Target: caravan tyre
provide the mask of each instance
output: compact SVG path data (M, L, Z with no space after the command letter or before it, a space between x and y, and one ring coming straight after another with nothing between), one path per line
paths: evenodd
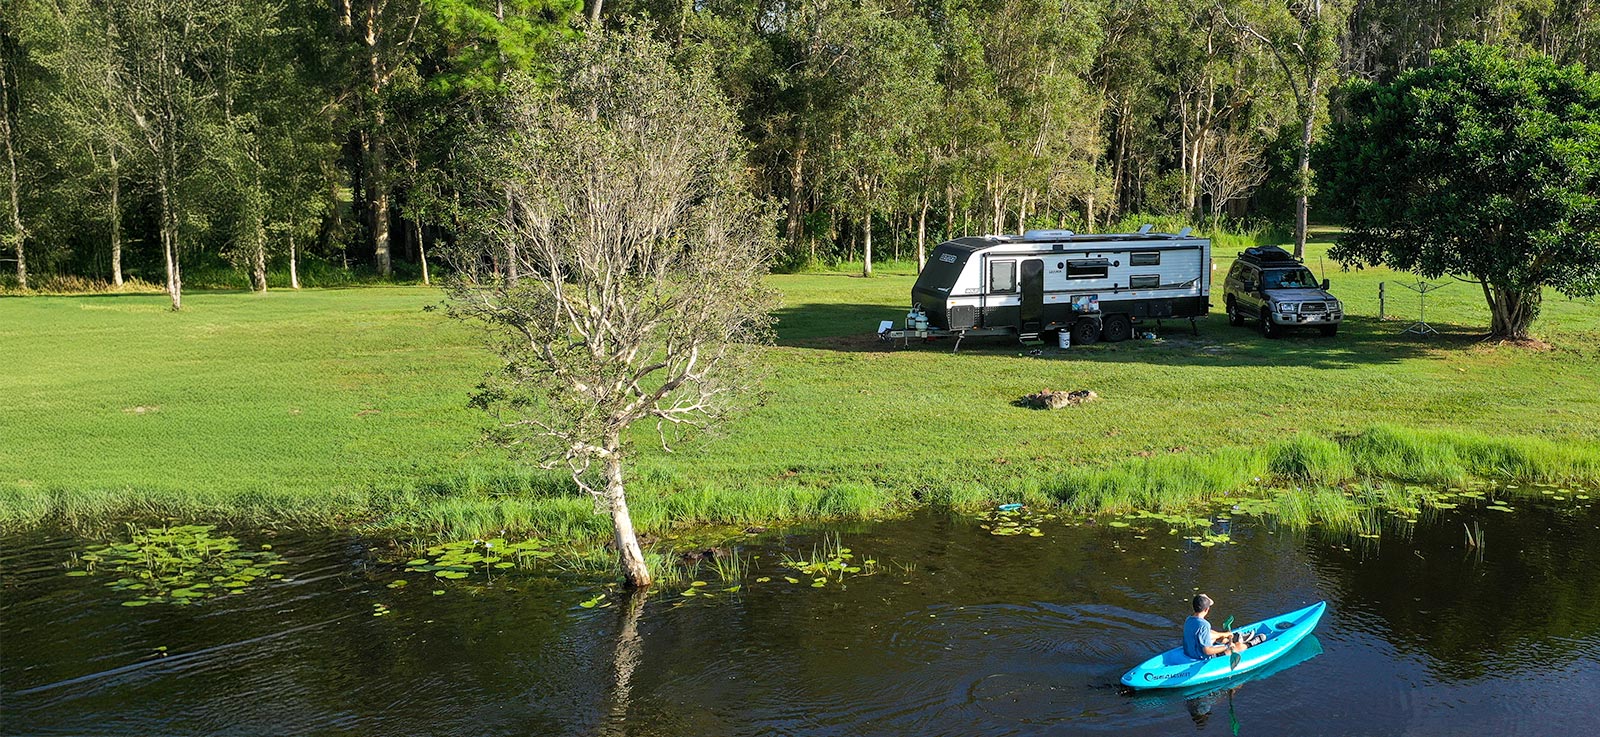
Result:
M1074 322L1071 328L1071 337L1074 345L1088 345L1098 342L1101 332L1100 320L1093 318L1081 318Z
M1105 318L1101 338L1108 342L1120 342L1132 338L1132 325L1131 318L1124 314L1114 314Z

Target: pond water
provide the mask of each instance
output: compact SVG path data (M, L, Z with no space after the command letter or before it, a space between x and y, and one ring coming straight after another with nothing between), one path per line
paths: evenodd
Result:
M361 539L236 533L251 545L271 541L285 578L191 605L123 606L130 593L107 588L108 575L66 577L63 563L85 540L41 533L0 540L0 732L7 734L777 735L1284 734L1317 735L1593 734L1600 726L1600 510L1570 503L1520 504L1515 514L1464 507L1372 539L1346 539L1234 521L1229 544L1202 547L1154 522L1131 520L1128 527L1041 520L1038 535L995 536L970 517L929 511L907 519L774 533L747 540L741 552L754 558L737 592L704 569L698 597L683 583L629 602L613 590L594 607L581 606L606 590L582 579L517 573L444 582L385 563ZM1235 614L1242 623L1326 599L1330 607L1315 636L1256 678L1203 693L1120 692L1119 674L1149 655L1174 645L1196 586L1217 600L1213 621ZM780 562L785 554L808 557L835 534L858 564L871 557L879 567L818 587ZM1487 541L1481 554L1465 549L1461 521L1479 520Z

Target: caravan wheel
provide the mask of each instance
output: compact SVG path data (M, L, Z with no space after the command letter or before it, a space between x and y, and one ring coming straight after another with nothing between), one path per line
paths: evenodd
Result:
M1076 345L1087 345L1095 343L1100 339L1101 329L1100 320L1093 318L1081 318L1074 322L1071 328L1072 341Z
M1121 342L1132 337L1132 325L1131 318L1124 314L1113 314L1105 318L1101 337L1108 342Z

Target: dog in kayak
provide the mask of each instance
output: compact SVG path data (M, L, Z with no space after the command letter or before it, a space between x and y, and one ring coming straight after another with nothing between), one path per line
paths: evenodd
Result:
M1195 596L1192 601L1193 614L1184 622L1183 651L1187 656L1199 660L1226 653L1238 653L1266 639L1264 634L1256 633L1245 635L1235 632L1213 630L1206 618L1215 601L1203 593Z

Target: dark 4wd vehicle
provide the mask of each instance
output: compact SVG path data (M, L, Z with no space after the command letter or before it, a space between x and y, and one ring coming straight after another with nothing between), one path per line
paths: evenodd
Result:
M1342 304L1327 291L1329 287L1327 280L1318 281L1304 265L1283 249L1273 246L1250 248L1240 254L1224 281L1225 307L1232 325L1243 325L1248 320L1257 320L1264 337L1275 338L1290 328L1317 327L1324 336L1336 335L1343 316Z

